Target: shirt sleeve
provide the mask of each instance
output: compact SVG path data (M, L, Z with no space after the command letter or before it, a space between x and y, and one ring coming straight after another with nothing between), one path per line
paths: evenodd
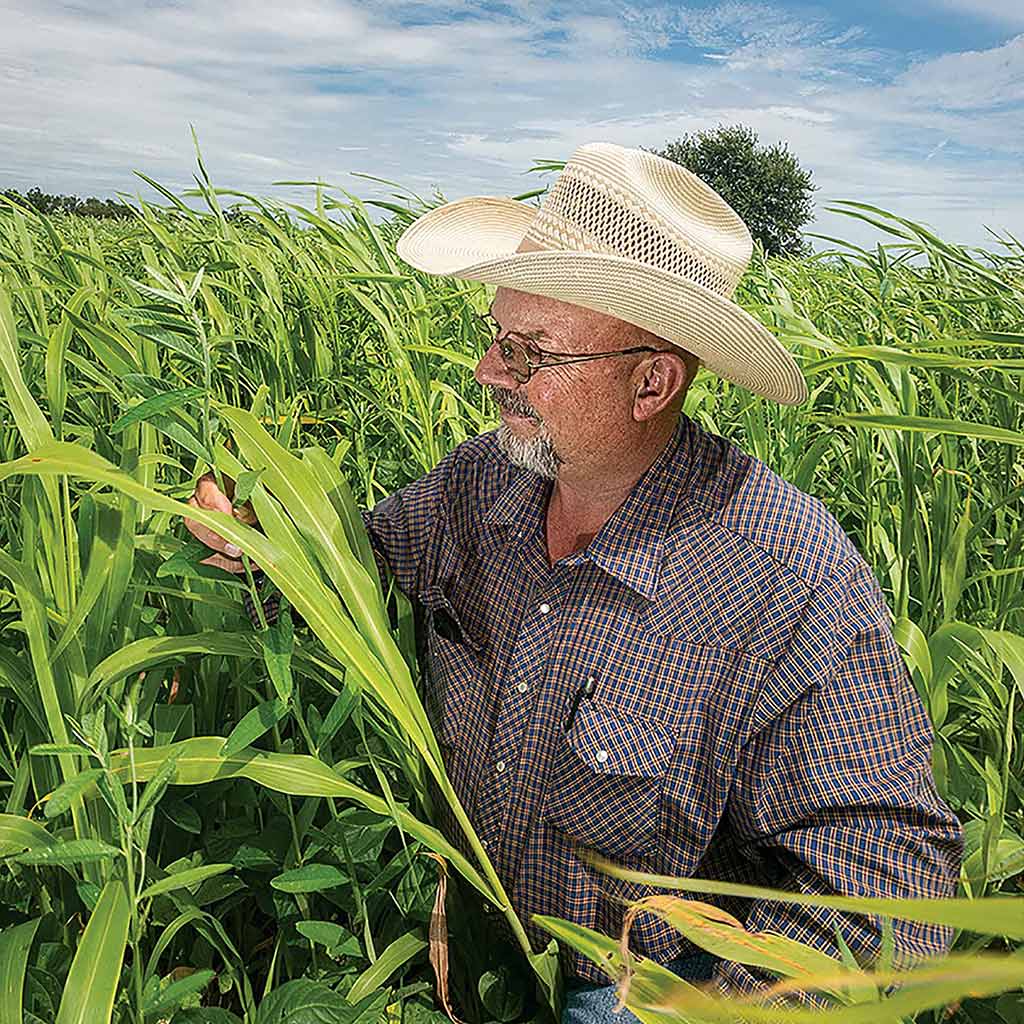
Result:
M784 880L772 887L803 893L904 898L954 896L963 850L962 824L936 792L931 765L933 730L892 634L890 613L871 568L858 556L812 593L788 648L770 672L771 692L799 694L780 714L745 743L728 813L743 849L756 860L769 859ZM880 953L881 918L764 900L750 902L746 929L781 934L839 958L836 928L860 963L867 965ZM953 934L949 927L893 920L896 965L904 966L948 950ZM712 982L721 993L752 992L777 980L768 971L720 960ZM826 1002L819 993L795 997L807 1006Z
M372 510L360 509L382 581L390 573L395 578L396 584L408 597L415 599L421 591L423 559L447 512L452 482L458 462L458 447L442 459L437 466L422 477L383 499ZM278 620L281 595L274 589L261 601L266 622L272 625ZM259 613L248 591L244 589L242 598L244 609L254 628L261 628ZM259 588L263 588L264 574L258 570L253 576ZM293 619L298 623L304 621L293 607Z
M411 599L417 599L422 591L424 562L432 541L442 526L447 516L460 454L458 446L450 452L428 473L380 501L371 510L361 510L382 579L390 572L398 588Z

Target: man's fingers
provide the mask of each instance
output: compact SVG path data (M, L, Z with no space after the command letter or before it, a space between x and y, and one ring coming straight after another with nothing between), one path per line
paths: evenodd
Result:
M215 551L237 557L237 549L213 530L195 521L185 518L184 523L190 533L205 545Z
M232 503L226 494L218 487L215 479L212 474L206 474L197 481L194 496L197 500L199 507L224 512L228 514L232 514Z
M241 560L230 558L222 554L217 553L207 557L201 561L201 564L210 565L227 571L236 574L243 574L245 570ZM250 562L250 566L254 570L257 568L254 563Z
M215 553L203 560L203 564L213 565L233 573L241 573L245 571L240 556L241 552L239 548L212 529L192 519L185 518L184 523L190 533ZM188 499L188 504L195 508L225 512L241 522L251 525L257 524L256 517L248 503L237 509L233 508L231 501L218 487L212 474L206 474L197 481L195 493ZM258 568L255 563L251 563L252 568Z

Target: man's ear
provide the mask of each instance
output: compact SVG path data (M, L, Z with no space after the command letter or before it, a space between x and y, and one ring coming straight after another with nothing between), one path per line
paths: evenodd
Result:
M674 352L661 351L643 360L639 367L641 371L634 395L633 416L638 421L644 421L652 418L673 402L680 391L686 389L691 376L681 356Z

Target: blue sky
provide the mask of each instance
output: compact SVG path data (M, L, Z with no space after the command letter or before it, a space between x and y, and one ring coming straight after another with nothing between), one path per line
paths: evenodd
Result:
M174 189L190 186L194 166L188 123L194 123L215 184L284 197L309 199L309 191L272 185L275 180L322 178L369 199L392 191L351 175L355 171L392 179L423 195L517 194L551 180L526 173L535 158L567 158L576 146L593 139L654 148L691 130L738 121L752 126L766 143L785 139L818 184L814 230L872 244L876 231L824 208L838 198L872 203L925 223L949 240L999 249L984 225L1024 238L1024 3L1019 0L906 0L881 4L855 0L802 3L768 0L657 4L535 0L347 3L340 0L102 1L0 0L0 185L81 194L152 193L132 172L137 168Z

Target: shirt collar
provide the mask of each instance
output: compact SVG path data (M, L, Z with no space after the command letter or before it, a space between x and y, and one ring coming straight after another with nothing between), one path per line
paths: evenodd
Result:
M681 413L675 430L664 448L634 486L633 490L586 547L563 558L559 564L574 567L587 559L650 601L656 596L665 552L667 532L678 500L691 474L697 427L693 420ZM520 535L542 523L552 482L526 471L518 471L485 514L485 522L498 525L518 525Z

